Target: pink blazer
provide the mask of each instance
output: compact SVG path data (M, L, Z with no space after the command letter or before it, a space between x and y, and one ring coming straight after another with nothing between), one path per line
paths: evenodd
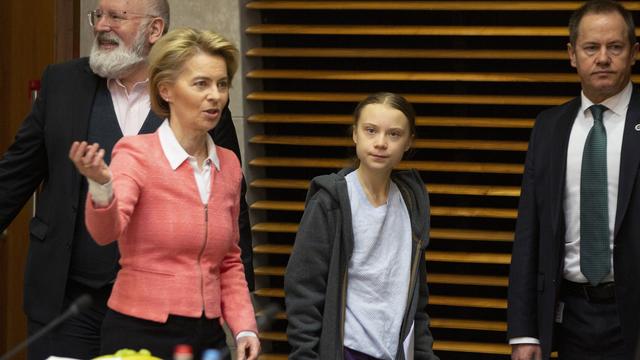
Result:
M111 309L127 315L159 322L166 322L169 314L190 317L200 317L204 313L207 318L222 317L229 325L234 335L243 330L257 331L254 312L250 299L240 256L238 224L240 184L242 175L239 162L233 151L216 147L220 163L220 171L211 166L211 195L207 207L202 204L191 166L186 161L173 172L161 147L158 133L122 138L114 148L110 167L113 175L114 199L106 208L95 208L91 199L87 196L86 215L87 228L96 242L103 245L117 240L121 256L120 267L108 305Z

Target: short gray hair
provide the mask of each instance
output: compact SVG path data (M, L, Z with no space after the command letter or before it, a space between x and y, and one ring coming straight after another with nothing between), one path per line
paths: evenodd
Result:
M167 33L169 29L170 25L170 8L167 0L147 0L147 4L149 8L149 13L155 16L162 18L164 22L164 26L163 35Z

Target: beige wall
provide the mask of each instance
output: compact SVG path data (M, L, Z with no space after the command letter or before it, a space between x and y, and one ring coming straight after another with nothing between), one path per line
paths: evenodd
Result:
M240 48L241 35L240 16L240 0L169 0L171 11L171 29L183 26L188 26L216 31L224 36ZM236 128L243 158L246 150L243 102L242 79L242 64L240 64L237 75L233 81L230 99L234 123ZM81 17L80 52L81 56L86 56L90 53L92 34L87 22L86 12L96 7L97 1L81 1Z

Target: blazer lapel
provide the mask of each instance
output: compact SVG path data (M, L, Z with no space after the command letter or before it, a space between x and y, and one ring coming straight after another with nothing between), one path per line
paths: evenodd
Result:
M640 131L636 130L636 126L640 127L640 95L638 89L634 87L628 108L625 122L621 153L617 205L614 232L614 240L619 230L629 204L630 197L635 183L640 162Z
M70 95L74 106L70 109L72 129L72 140L86 140L87 136L89 119L99 82L104 80L93 73L90 68L87 61L78 72L78 76L75 82L73 90Z
M105 80L99 77L92 72L86 58L86 62L82 63L77 72L77 77L71 80L73 85L69 95L71 100L69 105L69 109L71 128L71 141L81 141L87 139L89 120L99 82ZM73 165L71 168L71 177L72 183L80 182L82 177ZM73 197L79 196L79 186L72 186ZM71 147L71 142L67 146Z
M551 153L549 181L551 195L552 227L552 232L554 235L554 239L558 239L558 232L561 227L561 220L564 219L563 207L564 190L566 178L567 153L569 139L572 127L581 103L579 96L566 104L555 120L556 124L554 132L551 136L550 143L553 148Z
M148 115L139 132L139 134L146 134L155 132L162 123L163 119L161 118L152 111L149 111Z

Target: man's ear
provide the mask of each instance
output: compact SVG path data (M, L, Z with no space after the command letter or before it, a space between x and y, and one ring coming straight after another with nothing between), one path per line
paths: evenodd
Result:
M163 34L165 24L163 19L159 17L157 17L152 20L152 21L149 25L149 29L148 40L149 44L154 44Z
M577 67L577 62L575 50L577 50L571 45L573 44L569 43L567 45L567 50L569 57L571 66L575 68Z

